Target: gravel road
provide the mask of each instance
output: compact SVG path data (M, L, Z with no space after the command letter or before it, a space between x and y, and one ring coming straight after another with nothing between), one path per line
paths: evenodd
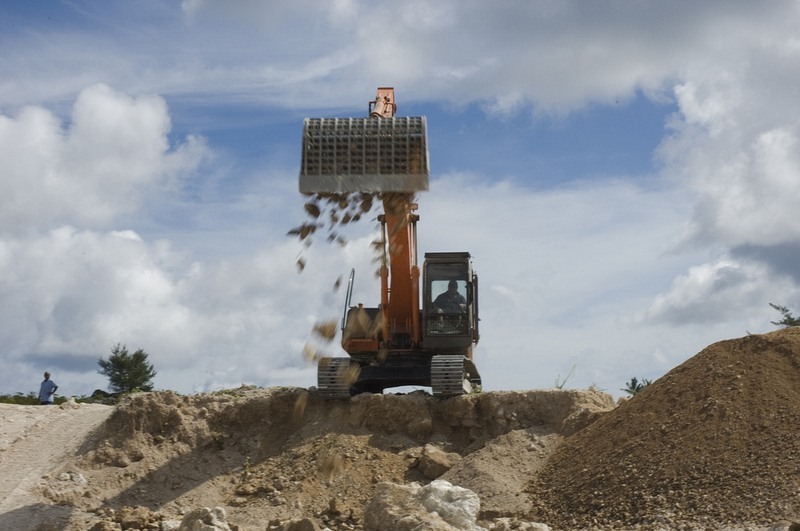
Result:
M68 402L62 405L42 406L29 406L0 404L0 529L28 529L37 519L38 508L43 503L34 488L55 468L64 460L72 456L92 431L112 413L114 407L95 404L79 404Z

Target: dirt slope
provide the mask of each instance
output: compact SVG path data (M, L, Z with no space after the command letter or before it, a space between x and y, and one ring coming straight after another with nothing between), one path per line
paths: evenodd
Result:
M57 529L88 529L97 522L118 520L123 508L140 507L147 509L140 521L179 519L182 514L201 506L225 506L231 523L243 529L266 529L268 522L308 516L332 529L360 529L363 509L378 482L429 482L416 465L426 443L479 461L494 451L496 468L483 467L483 474L470 476L462 469L452 471L464 486L485 495L493 514L517 514L526 507L510 504L496 493L507 487L521 494L529 478L527 473L511 478L506 473L514 468L522 449L531 455L542 454L547 446L535 442L555 439L578 431L613 406L609 396L595 391L542 391L490 393L440 400L421 392L408 395L363 395L347 401L324 401L308 390L288 388L248 389L185 397L169 392L134 395L118 406L73 459L64 463L36 486L42 504L17 509L18 514L35 509Z
M58 406L25 406L0 404L0 529L21 529L34 528L47 519L38 518L44 509L34 490L44 477L48 480L48 473L81 451L81 446L89 436L112 413L113 407L98 405L78 405L73 402Z
M0 529L73 530L159 529L163 521L174 521L195 508L221 506L227 510L229 523L241 530L278 529L278 523L305 516L332 530L360 530L363 522L363 509L380 481L429 483L420 463L427 443L461 457L442 478L478 493L482 502L479 524L488 529L503 529L502 516L523 527L525 522L543 522L555 529L787 529L800 519L800 442L796 434L800 421L800 329L793 328L713 344L663 377L638 395L615 408L609 396L596 391L541 391L485 393L440 401L420 392L407 395L362 395L346 401L323 401L312 391L297 388L245 389L189 396L166 392L133 395L117 407L85 406L71 409L0 405Z
M687 520L700 529L729 525L736 529L773 525L777 520L800 521L800 328L790 328L763 335L754 335L713 344L583 431L566 441L554 454L529 491L539 505L538 519L568 529L600 524L622 529L643 523L670 529Z

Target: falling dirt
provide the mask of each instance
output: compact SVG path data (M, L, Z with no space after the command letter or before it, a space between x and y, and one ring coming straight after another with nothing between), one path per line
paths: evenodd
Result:
M381 199L382 194L365 192L356 192L352 193L321 193L307 194L309 200L303 205L307 220L300 225L288 231L287 236L296 237L307 246L311 245L315 236L327 227L327 233L326 240L330 243L335 242L343 246L347 244L347 240L342 231L347 225L358 221L373 210L373 206ZM302 272L306 264L305 258L301 256L297 262L298 269Z
M380 204L385 212L398 222L391 230L398 231L404 230L408 222L405 214L416 208L414 193L405 193L352 192L354 193L322 193L306 194L310 197L303 207L308 219L299 226L289 231L287 235L298 238L307 247L313 243L313 237L321 230L327 227L327 241L346 246L348 241L341 231L348 225L360 221L362 217L370 213L376 205ZM371 243L373 254L373 262L380 265L375 272L379 276L380 266L386 267L388 262L401 251L391 244L391 234L387 235L385 228L380 231L380 236ZM338 319L328 319L318 321L312 326L311 337L320 340L324 343L332 343L338 332ZM317 363L326 356L315 340L309 340L304 347L303 356L309 363ZM358 331L360 337L376 337L381 327L381 321L370 321L370 326ZM298 271L302 273L307 265L307 259L302 255L296 260ZM334 292L338 291L342 283L341 277L337 277L333 284ZM353 323L348 323L350 329L344 331L345 338L352 331ZM376 221L381 217L375 214Z

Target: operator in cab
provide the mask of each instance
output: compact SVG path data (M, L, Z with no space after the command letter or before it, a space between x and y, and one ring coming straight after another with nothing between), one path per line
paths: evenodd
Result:
M448 284L448 290L437 296L433 303L439 313L461 313L466 312L466 300L464 296L458 292L458 284L456 280L451 280Z

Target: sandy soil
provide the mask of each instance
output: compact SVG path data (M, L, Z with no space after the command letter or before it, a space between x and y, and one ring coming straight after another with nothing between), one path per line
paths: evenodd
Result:
M91 404L77 404L68 402L60 406L25 406L0 404L0 529L24 529L35 528L44 521L39 518L43 508L41 496L35 491L40 482L50 480L48 474L58 466L75 455L94 430L106 420L113 410L110 406Z
M442 478L478 493L482 503L478 524L489 530L530 529L530 522L542 522L554 529L654 529L800 530L800 367L800 327L719 342L711 345L626 402L616 406L608 395L594 390L550 390L484 393L442 400L420 392L404 395L364 395L341 401L322 400L313 390L294 388L246 388L185 397L171 392L142 393L126 397L118 406L82 405L53 406L0 406L0 530L76 530L160 529L198 507L224 507L232 527L241 531L275 529L291 519L307 518L334 531L363 530L364 509L379 482L430 482L421 465L426 444L458 457Z
M800 520L800 440L796 434L800 421L800 326L787 329L714 343L572 438L555 452L528 492L540 507L536 517L569 529L601 524L612 528L641 525L673 529L688 521L697 529L780 529Z
M379 481L429 483L418 464L427 443L464 457L443 477L477 492L483 499L487 517L525 515L531 505L521 497L530 476L563 437L579 430L615 406L608 395L595 391L567 391L553 390L481 394L441 400L420 392L407 395L364 395L345 401L323 400L307 390L294 388L246 389L185 397L168 392L134 394L114 409L104 406L80 406L75 409L33 406L5 406L6 445L0 465L0 477L26 478L3 487L9 494L0 515L0 529L88 529L99 523L121 529L121 519L136 509L139 529L178 519L196 507L225 507L230 523L242 530L261 530L286 520L309 517L332 530L360 530L365 506Z

